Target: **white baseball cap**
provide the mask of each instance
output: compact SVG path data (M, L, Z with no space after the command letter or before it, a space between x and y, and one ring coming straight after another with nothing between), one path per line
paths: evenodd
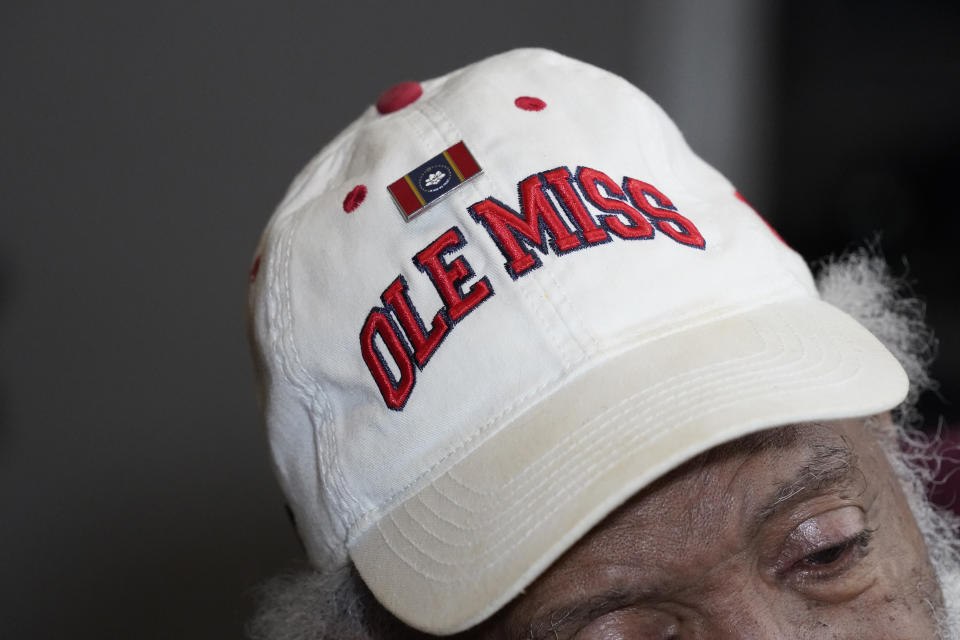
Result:
M452 634L480 622L506 604L607 514L655 479L715 445L758 430L795 422L869 415L892 408L904 399L909 384L900 365L866 329L819 298L807 266L740 197L728 181L691 152L674 124L647 96L616 75L548 51L527 48L498 55L434 80L395 86L324 149L297 178L265 229L251 278L249 314L263 407L275 466L312 564L322 571L352 562L376 597L408 625L435 634Z

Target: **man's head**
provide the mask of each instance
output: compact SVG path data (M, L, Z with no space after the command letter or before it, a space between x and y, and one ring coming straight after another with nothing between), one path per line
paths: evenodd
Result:
M411 626L435 634L467 633L470 637L571 637L579 625L595 625L595 637L736 637L841 633L840 621L886 614L910 624L889 637L929 634L940 595L913 518L878 445L885 412L903 402L909 386L902 367L869 331L820 297L807 267L720 176L692 153L668 118L642 93L610 74L546 51L513 51L424 84L406 83L391 90L319 155L293 186L263 235L251 289L251 324L274 460L312 564L328 576L357 570L380 603Z

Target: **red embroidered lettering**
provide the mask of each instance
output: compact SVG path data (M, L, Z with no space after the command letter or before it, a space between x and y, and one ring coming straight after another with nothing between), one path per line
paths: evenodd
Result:
M541 260L523 246L535 246L544 254L548 253L547 231L558 254L580 247L580 240L566 227L550 200L543 191L541 179L537 173L520 182L519 188L520 203L523 217L508 206L490 197L467 208L472 217L486 228L507 260L504 267L514 280L531 269L541 266Z
M466 241L457 227L453 227L443 234L432 243L418 253L413 259L414 265L429 276L445 305L451 321L456 323L494 293L487 276L482 278L474 284L465 295L461 289L464 282L473 276L474 272L463 256L459 255L450 262L444 260L444 255L465 247Z
M368 315L360 334L360 345L363 358L376 383L387 406L394 410L401 410L408 399L415 382L415 369L395 326L383 310L374 308ZM400 372L399 379L395 378L374 340L379 334Z
M588 244L598 244L609 240L609 235L598 226L586 208L572 184L573 177L567 167L561 167L541 174L560 199L561 204L571 219L579 228Z
M654 228L646 218L635 208L627 202L627 197L617 183L607 175L597 170L586 167L580 167L577 173L577 179L583 191L589 202L601 210L609 213L618 213L626 217L627 223L612 215L602 215L598 217L602 224L608 228L611 232L623 239L649 239L654 237ZM609 196L604 196L600 191L601 185Z
M415 359L418 367L422 369L446 334L449 327L442 314L438 313L434 316L430 333L425 335L425 328L423 322L409 298L407 284L403 276L398 276L384 292L381 296L382 301L396 316L403 330L413 347Z
M705 240L693 223L678 212L671 201L653 185L629 177L624 179L624 189L630 197L634 205L654 221L655 225L664 233L679 243L701 249L705 248ZM650 203L647 196L651 197L657 202L656 206Z
M652 185L626 176L620 186L606 174L588 167L579 167L574 178L566 166L531 175L518 184L520 213L491 196L468 207L469 216L484 227L504 257L506 271L514 280L542 265L540 254L549 254L551 249L559 256L576 249L610 241L611 234L624 239L651 239L656 229L680 244L704 250L706 242L694 223L679 213L669 198ZM413 256L412 263L429 277L444 305L433 317L429 332L410 298L407 281L399 274L381 294L383 306L371 309L359 334L362 356L388 408L402 411L415 385L417 368L422 370L456 324L495 293L488 277L480 277L467 289L467 284L476 274L460 251L467 243L459 227L453 226ZM597 215L588 208L588 203L605 213ZM566 215L565 219L554 203L554 198Z

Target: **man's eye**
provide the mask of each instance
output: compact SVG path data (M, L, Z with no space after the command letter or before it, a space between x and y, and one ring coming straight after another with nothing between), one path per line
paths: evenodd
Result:
M807 565L818 566L828 565L833 563L843 555L849 547L849 543L844 543L807 556L804 561Z
M792 585L794 589L816 600L842 602L854 597L870 585L869 565L862 562L869 552L874 530L867 528L864 511L854 506L846 506L810 518L796 527L785 541L776 564L776 572L786 582Z
M862 530L855 536L838 544L830 546L808 555L799 563L808 567L823 568L840 563L850 554L867 549L873 532L869 530Z

